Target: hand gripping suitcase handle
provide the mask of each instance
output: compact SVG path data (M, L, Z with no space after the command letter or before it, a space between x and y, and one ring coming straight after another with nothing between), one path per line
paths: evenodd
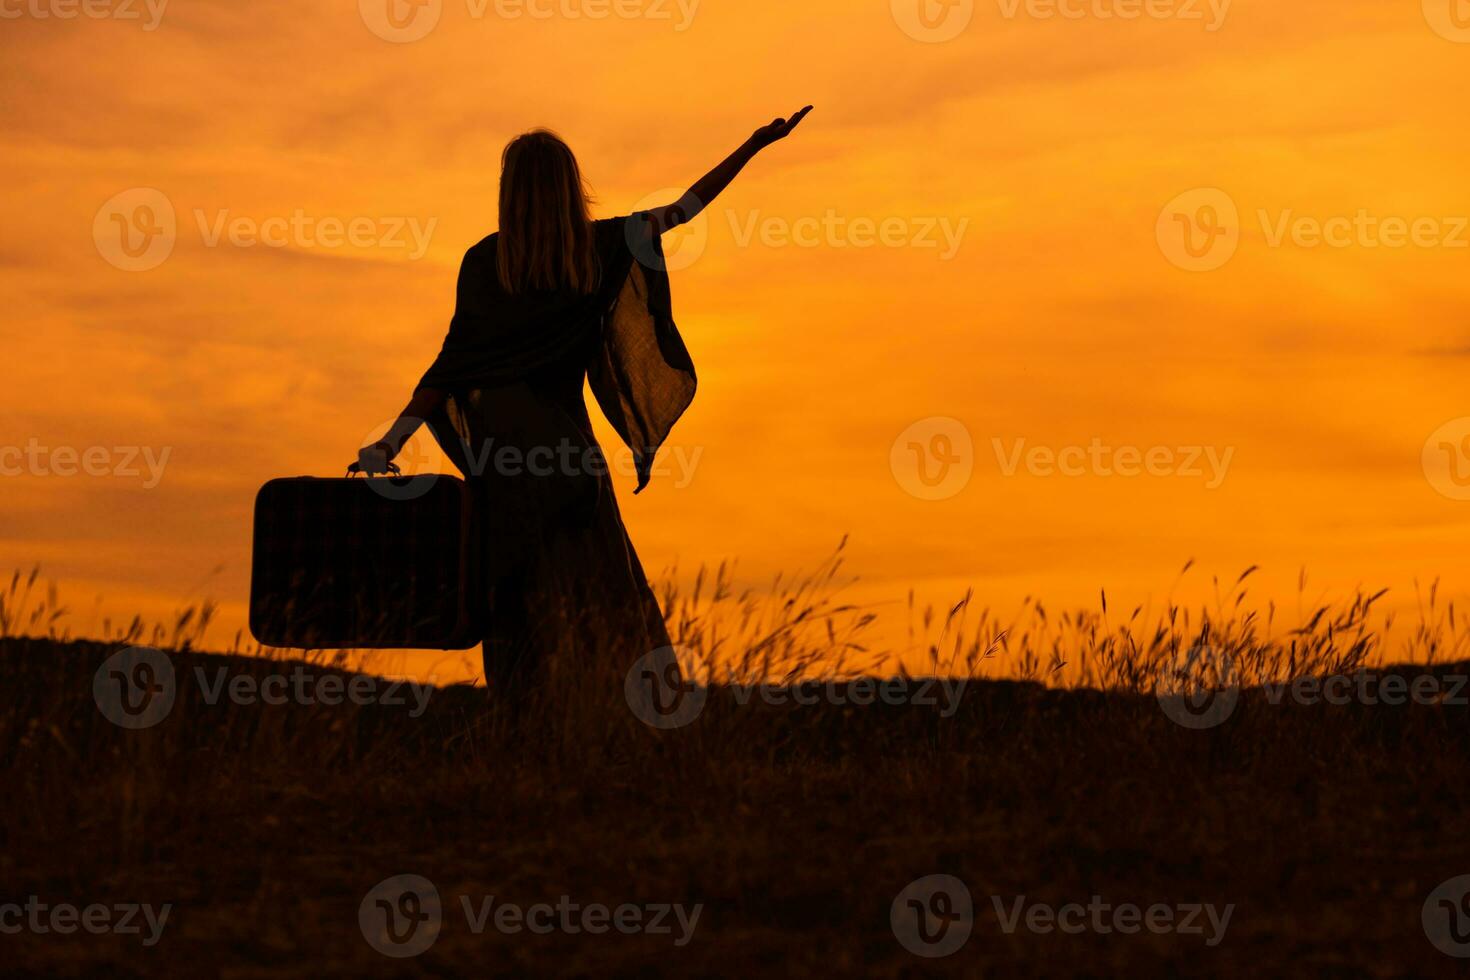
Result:
M359 462L351 462L347 468L346 473L347 478L361 473L361 468ZM388 462L386 472L392 476L401 476L401 470L396 463Z

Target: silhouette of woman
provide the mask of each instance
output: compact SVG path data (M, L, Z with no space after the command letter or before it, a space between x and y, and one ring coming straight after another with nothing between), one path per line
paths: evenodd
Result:
M576 159L561 138L542 129L512 139L502 154L498 231L467 250L459 273L456 309L440 353L384 439L359 451L358 467L367 474L381 473L423 423L480 496L489 610L483 642L486 682L518 685L543 677L555 655L616 658L620 664L670 643L660 610L619 515L606 461L593 434L582 391L586 378L604 414L633 454L638 493L648 483L655 454L695 393L695 370L674 323L660 235L700 214L758 152L790 134L812 107L762 127L672 204L616 219L590 220L587 193Z

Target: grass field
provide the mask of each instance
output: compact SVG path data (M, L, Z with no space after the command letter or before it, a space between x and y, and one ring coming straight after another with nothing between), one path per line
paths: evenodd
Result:
M1430 894L1470 868L1470 721L1453 612L1429 610L1406 640L1419 664L1383 669L1364 597L1285 629L1225 604L1211 613L1166 611L1149 624L1097 610L1004 629L960 607L929 619L935 662L957 678L963 665L986 677L948 690L899 674L880 685L809 681L824 647L862 668L861 612L829 601L830 568L762 599L720 594L718 573L696 593L663 596L686 657L717 664L697 715L670 729L651 728L625 686L627 665L562 673L555 691L520 701L481 686L399 687L301 654L225 655L197 652L198 620L148 636L121 627L107 643L44 636L55 598L23 601L12 587L0 642L3 902L48 906L0 916L7 970L46 975L521 975L938 973L960 975L1457 975L1467 964L1437 949L1425 925L1470 923ZM153 643L155 701L129 702L148 727L119 726L110 683L138 673L116 655L139 640ZM127 934L46 917L67 906L117 925L134 902L167 919ZM1359 679L1341 704L1325 703L1304 680L1284 692L1270 682L1338 674ZM1188 676L1222 691L1197 703L1156 694L1192 688ZM402 946L386 912L424 923ZM409 895L402 875L422 876L439 898ZM714 623L709 610L722 602L749 614ZM950 881L930 894L933 874L963 882L973 913ZM1392 675L1406 678L1400 704L1387 704ZM779 684L762 692L741 685L761 678Z

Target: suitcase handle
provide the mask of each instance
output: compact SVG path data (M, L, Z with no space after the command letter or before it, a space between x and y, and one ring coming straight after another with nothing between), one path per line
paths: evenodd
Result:
M347 468L346 475L349 478L362 472L359 462L351 462ZM401 471L396 463L388 462L386 472L392 476L401 476Z

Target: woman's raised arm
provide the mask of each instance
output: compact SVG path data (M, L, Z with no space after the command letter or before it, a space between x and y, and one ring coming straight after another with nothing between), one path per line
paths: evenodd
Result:
M778 118L758 129L727 158L693 184L679 200L670 205L649 209L648 213L656 230L660 234L689 221L713 201L759 151L790 134L813 107L808 105L788 118Z

